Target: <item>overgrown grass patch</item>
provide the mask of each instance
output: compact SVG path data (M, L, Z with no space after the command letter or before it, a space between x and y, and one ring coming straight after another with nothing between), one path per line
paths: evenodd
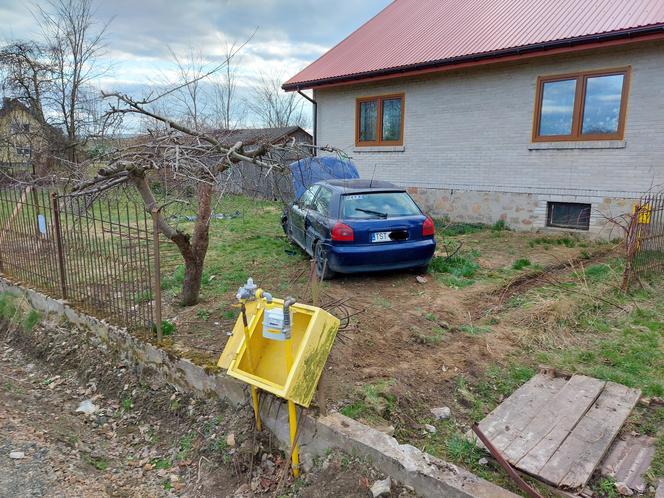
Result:
M513 263L512 268L512 269L517 270L521 270L531 265L531 261L529 259L525 258L519 258Z
M0 318L15 324L19 325L26 331L32 330L40 321L42 316L39 312L32 308L26 300L15 294L10 292L0 292Z
M465 253L456 255L449 257L435 256L430 264L429 269L433 274L439 274L438 277L442 282L450 287L462 288L474 283L473 278L481 267L477 261L479 254L477 251L470 251Z
M445 237L453 237L471 234L483 231L489 228L487 225L480 223L452 223L448 220L450 219L441 218L437 219L434 219L434 223L437 235Z
M338 410L344 415L357 420L364 420L371 423L379 423L389 419L390 415L394 412L395 408L396 398L390 391L394 383L394 379L386 379L372 382L363 386L356 394L358 399Z
M620 319L614 320L604 320L595 314L586 317L581 322L581 327L584 332L586 340L584 344L562 350L543 352L539 357L544 361L557 367L573 373L580 373L641 389L646 396L664 396L664 317L659 309L642 309L636 309Z

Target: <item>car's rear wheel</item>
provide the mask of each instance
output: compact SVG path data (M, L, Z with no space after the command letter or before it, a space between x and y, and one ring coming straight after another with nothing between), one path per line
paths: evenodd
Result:
M327 254L321 242L317 242L314 249L314 257L317 276L323 280L328 280L334 277L336 273L329 269L329 263L327 258Z
M293 245L295 244L295 241L293 236L292 233L291 227L287 216L283 215L281 220L282 228L286 236L289 243Z

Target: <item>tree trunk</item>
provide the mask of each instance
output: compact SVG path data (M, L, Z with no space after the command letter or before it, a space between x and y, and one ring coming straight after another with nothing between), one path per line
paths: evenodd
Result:
M192 237L170 226L160 212L157 219L159 230L176 245L185 263L185 273L183 285L180 297L180 304L184 306L191 306L198 302L202 280L204 262L209 243L209 226L211 214L213 186L208 183L200 183L198 189L198 203L197 218ZM158 208L155 198L143 173L135 172L129 177L140 194L148 212Z
M183 306L189 306L197 304L199 297L202 282L203 270L203 261L195 257L191 258L185 260L185 272L184 279L180 296L180 304Z
M209 244L209 228L211 213L213 186L207 183L201 183L198 187L198 203L197 218L191 243L191 255L189 258L185 257L185 275L181 295L181 305L186 306L195 305L198 301L202 281L204 261Z

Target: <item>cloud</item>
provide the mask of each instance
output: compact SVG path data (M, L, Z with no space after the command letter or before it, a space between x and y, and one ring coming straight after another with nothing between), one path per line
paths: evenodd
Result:
M106 62L113 68L96 83L103 88L145 93L150 83L164 83L177 80L170 50L182 57L193 49L200 52L209 68L225 60L225 47L227 43L247 43L238 56L239 75L238 86L249 88L262 74L279 75L284 81L316 59L387 5L390 0L338 0L333 3L325 0L192 0L179 1L149 0L98 0L94 13L100 25L108 19L112 19L106 35L106 50L102 64ZM38 28L24 0L0 0L0 34L5 40L34 38L38 36Z

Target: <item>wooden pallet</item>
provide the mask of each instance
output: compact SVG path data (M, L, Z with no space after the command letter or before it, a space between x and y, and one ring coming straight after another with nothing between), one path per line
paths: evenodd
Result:
M479 424L480 428L493 444L514 467L558 488L573 490L580 489L586 484L606 453L627 417L640 397L640 391L625 386L576 374L570 378L559 377L546 373L540 373L518 389Z

